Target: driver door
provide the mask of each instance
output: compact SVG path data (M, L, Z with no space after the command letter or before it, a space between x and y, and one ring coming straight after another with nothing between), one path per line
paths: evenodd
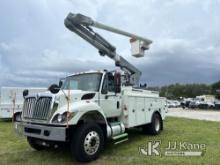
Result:
M121 94L119 93L116 94L115 92L114 75L113 77L112 73L106 73L103 83L100 98L100 105L104 112L107 118L108 117L116 117L121 115Z

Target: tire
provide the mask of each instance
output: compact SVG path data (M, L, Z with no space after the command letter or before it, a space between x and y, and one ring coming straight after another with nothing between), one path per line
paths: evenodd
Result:
M98 125L95 123L85 123L83 124L78 126L75 133L74 131L73 134L71 141L71 148L72 156L75 157L76 160L80 162L89 162L98 158L99 155L103 148L104 144L104 137L103 132L99 125Z
M156 135L160 134L160 133L163 128L163 122L159 114L155 113L152 118L152 122L149 124L143 126L142 128L144 133L153 134L151 135Z
M37 143L37 139L31 137L27 137L27 140L30 146L34 149L38 151L40 151L46 149L46 147L41 145Z

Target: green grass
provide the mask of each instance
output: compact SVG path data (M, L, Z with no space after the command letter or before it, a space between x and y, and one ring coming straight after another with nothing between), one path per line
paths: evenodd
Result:
M109 143L105 146L105 150L101 155L99 159L89 164L93 165L96 164L100 165L105 164L105 165L128 164L140 164L140 165L144 164L148 165L155 164L167 164L171 165L173 164L178 165L193 164L204 165L208 164L212 165L219 164L220 160L220 122L212 122L195 120L176 118L168 117L164 123L164 131L158 136L143 135L139 130L133 130L129 131L129 141L116 145ZM0 164L11 165L9 164L35 165L39 165L43 164L50 165L58 165L62 164L69 165L78 164L76 161L72 160L68 149L62 149L39 151L35 151L29 147L27 143L25 138L18 137L14 132L13 124L10 122L0 122ZM167 157L163 155L159 157L155 156L144 156L139 153L139 146L146 146L147 142L154 140L161 140L161 150L163 151L166 146L168 145L168 141L175 141L179 142L184 141L192 143L202 143L206 144L206 151L204 156L200 157Z

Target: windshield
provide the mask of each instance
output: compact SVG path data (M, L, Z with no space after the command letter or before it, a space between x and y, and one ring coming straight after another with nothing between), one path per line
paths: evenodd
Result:
M102 75L101 73L89 73L87 74L83 74L71 76L66 78L62 87L62 89L78 90L89 91L98 91L99 89L100 84Z

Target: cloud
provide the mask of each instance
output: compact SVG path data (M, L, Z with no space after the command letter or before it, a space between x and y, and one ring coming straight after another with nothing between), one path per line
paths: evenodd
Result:
M219 10L220 4L220 0L188 0L184 1L174 0L169 1L157 0L152 0L148 1L142 0L137 1L129 0L124 1L102 0L88 1L90 0L80 1L67 0L61 1L47 0L49 1L40 0L36 1L32 0L26 2L8 1L4 0L0 2L1 7L0 14L1 21L0 32L0 86L48 86L49 84L70 73L94 69L114 69L114 62L105 57L99 57L97 50L76 35L65 28L63 23L64 19L69 12L85 14L100 22L135 33L153 40L153 44L144 58L138 59L130 56L130 46L127 38L100 30L95 29L117 47L117 52L120 54L142 71L142 77L141 81L146 82L150 85L160 85L179 82L180 83L191 83L195 82L210 83L219 80L220 50L220 14Z
M218 80L220 76L220 68L218 67L220 60L219 55L220 51L219 47L210 46L206 47L203 45L197 44L201 41L192 41L180 40L176 41L176 39L172 40L169 39L158 45L158 49L152 53L152 57L148 59L146 58L140 65L141 70L145 72L145 74L143 74L142 81L147 81L151 85L155 85L175 83L175 82L182 83L211 83ZM151 60L150 62L146 60Z
M1 43L0 44L0 49L4 51L9 51L11 49L9 45L3 42Z

